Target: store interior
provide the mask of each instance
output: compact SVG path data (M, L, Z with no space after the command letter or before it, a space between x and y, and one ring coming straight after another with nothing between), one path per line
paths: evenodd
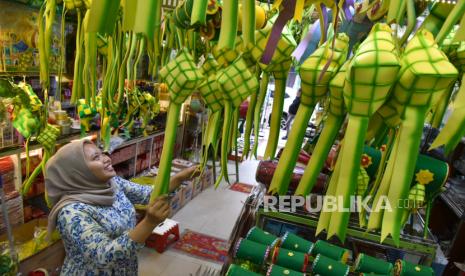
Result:
M145 275L168 276L388 275L402 276L445 275L465 275L465 36L465 0L241 0L0 0L0 275Z

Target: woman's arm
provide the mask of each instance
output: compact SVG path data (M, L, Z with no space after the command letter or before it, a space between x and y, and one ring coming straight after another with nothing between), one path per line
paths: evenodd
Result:
M75 209L74 204L66 206L60 213L57 220L57 227L64 241L77 247L87 262L96 264L99 268L107 268L112 266L115 262L122 261L135 254L138 249L144 247L144 242L150 235L155 227L167 217L169 213L169 206L166 202L166 198L158 198L148 209L146 217L133 229L125 232L121 235L115 238L111 238L102 226L81 206Z

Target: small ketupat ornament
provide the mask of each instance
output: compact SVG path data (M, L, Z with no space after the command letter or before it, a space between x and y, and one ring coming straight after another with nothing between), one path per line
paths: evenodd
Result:
M79 99L77 104L77 108L78 114L80 121L81 135L85 135L85 133L90 131L90 122L95 116L97 112L96 108L92 108L89 104L86 103L85 99Z
M22 107L20 107L19 111L16 112L16 108L15 110L12 123L15 128L20 134L26 138L26 139L31 137L34 133L38 131L40 127L40 122L38 117L34 115L33 114L29 109Z
M21 193L24 197L28 193L34 181L41 171L45 174L45 165L48 160L53 153L55 147L56 141L60 134L60 130L56 127L52 125L48 124L46 126L37 137L37 141L43 146L44 150L44 154L42 158L41 163L35 168L33 172L25 181L22 186Z
M245 99L258 88L258 81L254 75L249 70L244 60L240 57L231 64L218 73L218 85L223 94L224 116L223 121L224 119L221 148L221 165L222 171L215 184L216 186L218 186L223 176L228 183L229 181L227 167L230 139L232 128L238 128L234 124L230 124L233 120L233 114Z
M214 156L217 156L217 149L218 151L220 125L222 117L221 118L223 107L223 96L221 91L219 88L217 80L217 75L215 71L215 61L211 67L205 62L202 68L205 72L209 72L211 75L204 74L208 76L199 87L200 93L210 111L204 139L204 151L200 168L202 172L204 170L208 157L210 147L213 151Z
M185 50L181 50L177 57L160 70L160 76L167 85L170 95L170 103L165 131L165 136L162 153L160 159L159 172L154 181L154 188L151 197L151 203L158 196L168 193L172 159L176 137L177 125L182 104L187 98L200 84L204 77L200 69L196 67L193 57Z

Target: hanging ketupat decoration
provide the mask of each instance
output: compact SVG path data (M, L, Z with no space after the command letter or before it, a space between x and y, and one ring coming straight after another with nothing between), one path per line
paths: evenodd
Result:
M230 132L233 127L237 129L237 125L231 125L233 115L240 105L250 94L256 90L258 86L258 82L254 75L249 70L244 60L240 57L230 65L218 73L218 85L223 94L224 116L224 121L221 146L221 174L214 185L218 186L223 176L227 182L229 182L227 166L230 140Z
M175 59L170 62L160 71L160 75L168 87L170 94L170 102L165 130L165 135L161 157L160 159L159 170L154 182L154 189L151 196L151 203L158 196L168 193L171 168L172 161L178 122L182 104L193 91L200 83L203 77L202 73L196 66L191 55L186 50L182 50Z
M320 46L302 65L300 69L300 73L302 81L302 88L301 102L295 118L295 120L274 175L269 190L270 193L276 193L281 195L287 193L288 186L290 182L293 169L296 163L299 151L305 134L305 130L302 126L307 125L316 104L326 95L329 82L339 69L346 59L347 53L348 37L344 34L340 34L335 38L334 49L331 49L328 44ZM325 65L329 62L329 66Z
M296 195L308 195L316 183L318 177L336 137L341 127L346 116L346 111L344 106L343 91L346 71L350 61L346 61L337 73L331 80L329 84L330 96L329 112L324 124L324 127L312 152L312 157L306 167L303 175L295 192Z
M347 209L350 205L350 198L355 192L365 134L367 130L369 117L382 105L395 81L400 66L395 45L388 24L376 24L357 50L350 64L346 74L346 79L343 91L345 105L349 114L349 119L342 147L336 163L336 169L332 175L327 194L336 196L339 205ZM325 228L328 232L328 238L337 235L341 241L345 240L346 230L348 225L350 213L342 210L330 213L321 213L318 225L317 234Z
M389 203L394 204L407 197L415 166L414 160L418 157L423 126L427 111L440 97L457 77L458 73L454 66L450 63L445 55L437 47L430 32L422 30L408 43L402 58L402 66L399 78L393 92L393 97L400 103L398 112L401 116L402 122L394 143L380 187L376 195L373 205L377 206L381 196L386 196ZM368 224L368 229L377 229L381 227L381 242L390 234L396 244L399 244L403 207L394 205L391 210L371 212Z

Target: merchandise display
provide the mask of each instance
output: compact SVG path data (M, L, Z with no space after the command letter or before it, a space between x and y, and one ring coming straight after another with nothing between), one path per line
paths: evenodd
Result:
M181 237L180 229L193 232L222 230L235 221L235 226L222 236L206 235L224 243L215 247L223 253L210 259L223 261L220 275L457 275L465 257L465 82L465 0L430 1L422 0L242 0L62 0L13 0L0 2L0 275L66 274L80 268L91 274L105 274L113 264L119 274L137 275L139 249L143 244L162 253ZM110 214L121 214L109 223L103 214L90 223L82 213L93 205L108 208ZM54 161L78 140L81 144L72 166ZM62 171L81 178L69 182ZM124 185L112 182L112 178L126 179ZM73 224L77 233L69 233ZM200 275L200 268L190 274Z

